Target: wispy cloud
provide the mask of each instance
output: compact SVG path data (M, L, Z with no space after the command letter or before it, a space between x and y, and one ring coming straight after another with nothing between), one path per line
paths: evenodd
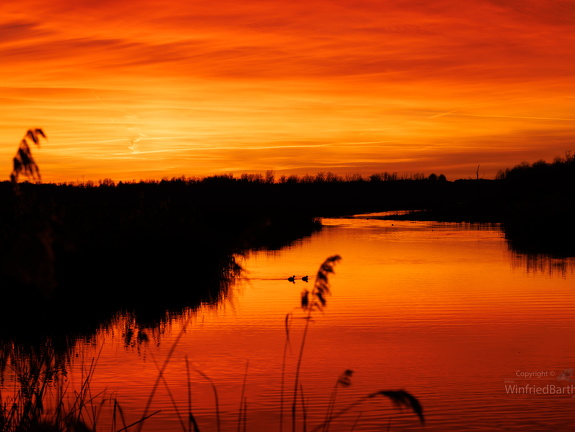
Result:
M219 3L160 0L79 2L75 0L10 0L0 3L0 120L0 168L9 173L9 160L21 133L31 126L43 127L52 139L39 155L48 166L42 170L46 179L81 175L131 177L132 173L158 175L205 174L231 167L244 171L270 169L304 171L329 170L443 170L464 175L477 158L494 170L530 157L551 158L572 146L565 137L573 136L572 115L575 108L574 58L575 34L569 30L575 23L575 9L571 2L528 0L479 0L471 2L406 0L337 2L314 0L307 2L223 0Z

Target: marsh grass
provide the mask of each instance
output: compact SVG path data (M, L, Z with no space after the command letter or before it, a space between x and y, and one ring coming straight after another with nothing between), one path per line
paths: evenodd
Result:
M0 386L0 432L93 432L104 430L103 419L108 423L112 431L119 432L131 430L159 412L145 413L137 420L128 424L124 411L116 397L107 395L105 391L94 393L91 386L96 371L101 349L97 356L90 361L89 366L82 363L80 372L81 376L79 388L72 388L66 377L68 373L60 367L53 352L49 349L43 349L39 355L22 358L13 355L7 365L13 379L12 392L3 393Z
M222 432L222 425L217 384L201 370L192 369L186 356L185 361L187 384L187 399L184 410L176 399L166 379L166 370L192 318L188 317L170 347L164 360L160 363L153 359L158 371L142 412L135 421L129 423L118 400L103 393L93 393L90 384L94 376L99 355L86 367L82 367L82 373L80 389L71 391L65 380L60 380L53 355L49 353L34 360L18 363L14 360L10 365L16 379L14 397L6 397L0 392L0 432L98 432L103 429L100 420L103 416L108 419L107 428L113 432L133 431L141 432L148 420L161 411L152 409L154 399L161 385L165 388L182 432L200 432L201 428L197 420L192 402L192 370L209 383L213 391L214 403L214 414L217 432ZM354 371L347 369L336 380L332 390L321 422L308 429L308 423L311 419L309 402L305 395L302 368L307 337L315 313L325 311L327 298L331 293L329 279L341 257L334 255L326 259L319 268L312 289L304 289L301 295L300 302L304 323L295 361L292 394L286 395L286 373L291 345L290 329L294 313L287 314L285 321L285 341L282 359L281 385L278 427L281 432L287 420L284 407L287 397L291 396L291 428L294 432L300 428L304 432L328 432L333 423L368 401L381 397L390 401L396 407L409 409L417 415L421 423L425 422L422 406L417 398L404 390L381 390L369 393L336 410L339 390L351 386ZM249 411L247 395L249 362L246 362L239 402L238 414L234 429L238 432L247 432ZM361 413L356 416L352 430L360 423ZM390 420L386 428L390 429Z
M323 311L327 304L327 298L331 293L329 277L335 273L334 266L342 260L338 254L326 259L320 266L316 276L312 290L305 289L302 291L300 305L305 314L303 318L305 321L295 372L293 395L291 410L292 418L292 432L297 431L298 417L298 391L303 392L303 385L301 381L301 369L303 361L304 351L310 324L313 320L313 313ZM422 406L416 397L404 390L382 390L371 393L358 399L335 412L336 401L339 388L346 388L350 386L353 373L352 369L347 369L337 379L328 402L323 422L315 427L311 432L328 432L332 422L365 402L378 396L388 398L395 407L410 409L417 415L421 423L425 422ZM307 432L307 409L302 393L300 407L304 432ZM289 345L289 314L286 318L286 347ZM283 428L283 416L280 414L280 432ZM286 349L284 349L284 360L281 367L285 367L285 355ZM360 416L358 416L353 427L358 424ZM284 373L282 368L282 387ZM279 412L284 412L282 407Z
M93 394L90 385L96 369L97 359L92 360L88 367L83 367L80 387L78 391L70 391L69 384L63 378L62 372L55 361L54 354L44 349L40 356L18 361L14 356L9 364L15 381L15 390L10 396L6 396L0 392L0 432L65 431L87 432L96 430L102 409L105 404L112 401L115 407L114 412L121 412L119 405L115 399L106 398L103 393Z

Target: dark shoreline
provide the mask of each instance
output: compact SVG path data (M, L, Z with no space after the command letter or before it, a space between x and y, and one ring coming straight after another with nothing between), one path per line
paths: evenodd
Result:
M143 322L161 319L167 309L193 308L203 303L216 303L226 295L228 287L241 272L234 257L255 249L278 249L320 229L318 218L396 210L413 210L396 219L486 223L501 223L511 248L527 254L548 254L554 256L575 256L575 193L569 182L549 175L543 178L529 176L516 178L509 173L496 180L459 180L451 182L437 177L411 179L357 178L346 180L323 177L277 183L264 177L240 178L221 176L199 180L179 179L158 182L82 184L72 185L0 183L0 285L3 299L0 310L2 328L15 327L32 334L40 325L45 333L58 333L72 322L76 328L90 330L96 322L109 321L119 310L133 313Z

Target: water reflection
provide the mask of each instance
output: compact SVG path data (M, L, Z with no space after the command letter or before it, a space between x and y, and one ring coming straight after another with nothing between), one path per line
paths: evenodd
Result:
M169 315L158 325L150 326L122 313L89 339L79 339L68 362L67 380L81 383L82 367L97 357L97 368L91 386L95 394L105 390L115 395L132 422L142 413L162 365L178 335L186 327L164 374L167 384L158 387L152 406L161 411L147 423L146 430L165 431L182 430L171 397L183 411L191 388L195 417L202 430L216 430L215 404L211 385L197 370L209 377L218 388L222 430L236 430L243 393L248 405L246 423L248 430L277 430L281 397L282 357L285 340L285 315L292 312L296 318L302 289L311 287L300 278L315 273L320 262L337 253L343 257L334 274L328 306L311 323L301 369L310 430L324 418L334 384L344 371L353 369L352 386L338 391L336 410L380 389L405 389L420 398L428 420L425 431L465 430L574 430L573 400L563 395L508 394L505 381L515 384L564 385L549 375L575 367L575 349L567 338L575 330L573 272L534 272L521 261L525 256L511 252L499 226L398 221L373 218L324 219L325 229L278 252L257 251L238 258L247 278L236 282L227 301ZM423 430L412 412L399 413L381 400L372 400L362 408L361 420L355 430L384 430L391 419L391 430ZM294 319L290 334L291 348L287 357L286 382L293 383L304 320ZM350 431L360 412L355 410L331 425L330 431ZM525 380L516 371L548 371L547 377ZM287 279L296 274L295 284Z
M512 255L511 264L514 269L520 269L524 270L529 274L543 274L552 277L559 277L566 278L575 274L575 258L569 257L556 257L544 254L531 254L519 253L512 251Z
M208 311L234 296L232 288L243 271L236 260L247 250L274 250L318 230L318 225L310 218L293 221L283 230L284 218L264 217L265 221L253 220L240 239L226 235L225 227L221 227L220 238L190 230L167 240L163 236L138 239L138 245L126 244L120 235L121 247L106 250L107 257L100 251L91 251L80 260L77 256L63 254L70 260L60 267L59 288L47 295L31 286L14 283L3 287L3 297L0 306L0 430L38 430L43 427L78 428L85 425L75 405L87 402L94 403L92 396L84 393L92 384L106 394L100 386L108 374L119 378L130 376L130 370L124 370L124 366L110 369L105 359L111 354L104 348L120 346L147 359L150 347L163 349L162 341L170 338L173 323L181 327L179 321L201 309ZM104 363L103 372L93 381L92 374L96 365ZM61 398L68 387L72 392L70 400ZM31 263L23 258L17 265L23 268ZM74 424L58 424L61 418L70 419ZM108 396L97 399L97 404L112 400ZM156 378L149 375L145 391ZM193 245L182 252L181 244ZM71 411L61 410L72 404ZM141 406L136 406L134 412L141 411ZM50 425L41 425L48 418Z
M514 269L523 269L529 273L537 273L565 277L575 271L575 254L574 245L569 245L560 239L545 235L543 226L540 231L520 232L513 227L498 223L472 223L462 222L458 223L424 222L418 222L434 230L439 230L442 226L451 228L455 226L459 229L467 231L492 231L504 238L511 254L510 259L511 264ZM377 227L385 231L390 232L397 228L405 229L405 219L400 222L393 219L398 216L417 215L418 211L387 211L374 213L359 214L341 224L352 224L356 226L370 226ZM336 225L340 224L340 220L334 219Z

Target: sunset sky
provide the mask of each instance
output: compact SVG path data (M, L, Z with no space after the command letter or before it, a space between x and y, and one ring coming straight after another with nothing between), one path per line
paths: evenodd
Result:
M479 164L482 177L491 178L501 169L523 161L550 160L575 148L575 1L537 0L380 0L295 2L254 0L187 1L181 0L3 0L0 4L0 174L7 181L16 147L28 128L42 127L50 140L33 150L44 181L160 179L164 177L272 171L277 175L325 172L370 174L383 171L403 173L445 173L449 179L473 177Z

